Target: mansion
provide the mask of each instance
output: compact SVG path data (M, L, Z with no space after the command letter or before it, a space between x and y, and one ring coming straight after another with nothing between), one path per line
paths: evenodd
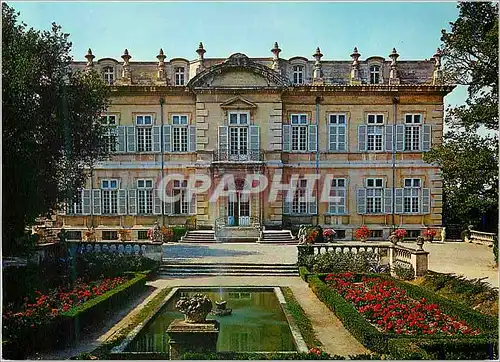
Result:
M119 60L107 58L96 59L89 48L85 62L73 62L73 69L98 71L111 89L111 104L102 118L108 129L110 157L94 166L84 188L71 202L66 212L56 217L72 239L80 239L85 231L93 226L98 240L116 240L120 229L130 229L134 240L146 239L147 230L156 222L162 225L192 225L198 229L225 230L226 234L239 230L250 236L263 229L286 229L303 224L317 224L335 229L339 238L351 239L362 224L373 230L372 239L387 238L392 226L406 228L412 236L418 236L425 227L442 227L442 179L438 168L423 161L423 153L443 141L443 98L455 88L442 82L440 51L427 60L400 60L395 48L387 57L373 56L362 58L356 47L346 60L324 60L319 47L311 57L280 58L281 50L276 42L268 57L251 58L239 52L226 58L205 58L206 51L200 42L196 59L170 58L160 49L155 61L132 61L127 49ZM265 176L270 186L259 193L247 194L243 191L248 174ZM224 175L234 175L236 190L213 201L210 196ZM187 179L194 174L214 181L207 192L191 195ZM268 199L271 186L278 178L283 185L293 183L294 188L280 190L275 199ZM162 179L171 174L182 175L186 178L171 182L165 191L160 185ZM178 197L175 202L164 202L163 191ZM326 181L329 191L326 199L318 197ZM306 176L315 174L317 181Z

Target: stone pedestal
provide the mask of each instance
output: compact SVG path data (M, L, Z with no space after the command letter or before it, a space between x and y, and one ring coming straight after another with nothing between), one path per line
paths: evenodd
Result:
M218 336L220 329L219 322L215 320L207 320L203 323L190 324L185 322L184 320L176 319L168 326L166 333L170 336L169 347L169 360L178 360L185 352L198 352L205 353L216 352L216 348Z

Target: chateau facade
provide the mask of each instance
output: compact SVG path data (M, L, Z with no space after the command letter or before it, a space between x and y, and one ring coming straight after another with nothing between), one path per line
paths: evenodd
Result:
M317 224L335 229L340 238L351 239L358 226L367 225L373 232L373 238L387 238L392 226L403 227L416 236L426 227L440 227L442 222L442 181L438 168L423 161L423 153L443 141L443 97L453 90L453 86L442 84L439 51L429 60L399 61L395 48L387 58L374 56L362 60L357 48L346 61L323 61L319 47L310 59L302 57L281 58L278 43L271 50L272 57L250 58L238 52L225 59L205 58L205 50L200 42L197 60L170 59L160 50L156 62L134 62L126 49L120 61L110 58L95 60L89 48L86 62L73 62L74 69L97 69L112 89L111 104L102 119L109 128L110 158L95 165L85 187L72 201L65 213L58 216L60 224L76 239L92 226L98 239L115 240L120 229L130 229L133 240L146 239L146 231L157 221L162 225L182 225L190 223L201 229L243 230L250 237L254 230L288 228L292 225ZM243 192L248 175L264 176L270 185L260 193L248 194ZM211 195L226 175L234 175L237 190L213 200ZM190 196L188 178L194 175L211 179L210 189ZM186 179L170 182L165 191L162 180L172 174L181 175ZM271 199L268 194L277 183L286 185ZM163 191L179 198L173 202L163 202ZM320 196L326 185L326 198Z

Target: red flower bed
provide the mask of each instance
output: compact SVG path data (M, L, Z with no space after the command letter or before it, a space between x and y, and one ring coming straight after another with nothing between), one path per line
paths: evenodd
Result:
M60 314L108 291L127 281L127 277L117 277L113 278L108 278L85 284L82 280L78 279L75 287L71 290L66 291L64 288L58 288L51 291L45 296L37 290L34 302L25 297L25 304L21 311L15 312L9 310L5 310L3 316L4 326L30 327L35 329L35 326L45 324Z
M478 335L481 331L469 327L465 321L458 321L441 312L437 304L427 303L425 299L418 301L407 296L406 291L398 287L392 282L376 277L362 277L361 283L355 283L355 275L350 273L330 274L325 279L329 287L333 288L355 307L365 318L378 329L384 332L389 332L406 335L434 335Z

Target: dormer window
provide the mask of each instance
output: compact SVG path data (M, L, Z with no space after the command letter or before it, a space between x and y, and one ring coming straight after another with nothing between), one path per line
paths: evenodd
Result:
M110 66L108 66L103 68L103 72L104 80L106 84L111 85L114 83L115 76L114 75L114 68Z
M378 65L373 65L371 66L370 67L370 84L379 84L380 82L380 66Z
M296 84L303 84L304 82L304 66L300 65L297 65L293 66L293 83Z
M185 71L184 67L177 67L174 69L175 81L175 85L180 86L184 85L185 83Z

